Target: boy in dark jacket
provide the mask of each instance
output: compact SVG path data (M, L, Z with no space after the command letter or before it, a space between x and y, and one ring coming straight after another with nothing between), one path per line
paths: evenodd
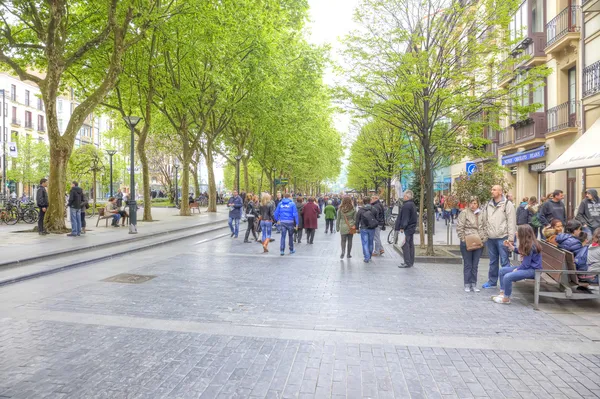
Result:
M71 187L70 193L69 194L68 205L70 209L70 219L72 228L72 232L66 235L71 237L80 236L81 234L81 209L83 205L84 199L83 190L78 186L78 182L73 181Z
M36 203L39 209L38 228L38 234L43 235L49 234L44 230L44 220L45 214L49 205L49 201L48 196L46 189L48 183L47 179L44 178L40 180L40 185L37 191L36 196Z
M374 236L375 230L378 225L375 213L370 203L372 199L369 197L363 197L363 206L359 208L356 217L355 225L357 229L357 232L360 232L362 248L364 257L364 262L369 264L373 252L374 242Z
M597 191L594 189L588 189L586 192L586 197L579 206L576 218L583 226L583 230L587 232L590 237L596 229L600 227L600 200Z

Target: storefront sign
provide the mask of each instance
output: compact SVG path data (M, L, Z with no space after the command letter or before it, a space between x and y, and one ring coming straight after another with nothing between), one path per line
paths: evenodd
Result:
M502 165L509 165L513 164L527 161L544 157L545 155L545 146L540 147L529 151L520 152L502 157Z
M541 162L537 163L531 164L529 166L529 171L532 172L542 172L546 167L546 162Z

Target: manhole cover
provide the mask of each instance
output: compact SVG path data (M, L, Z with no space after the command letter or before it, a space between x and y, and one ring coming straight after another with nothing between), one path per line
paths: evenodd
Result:
M120 274L101 280L104 282L129 283L130 284L140 284L148 281L157 277L153 275L141 275L124 273Z

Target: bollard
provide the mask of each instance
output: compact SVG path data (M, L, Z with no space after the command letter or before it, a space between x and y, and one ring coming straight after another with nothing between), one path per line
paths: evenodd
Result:
M451 238L450 229L450 224L448 224L447 227L447 245L451 245L450 242L450 236Z

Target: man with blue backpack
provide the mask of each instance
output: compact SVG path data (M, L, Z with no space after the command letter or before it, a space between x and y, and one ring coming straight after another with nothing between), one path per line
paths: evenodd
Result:
M279 202L275 211L274 216L280 227L281 231L280 253L282 257L285 252L285 247L286 235L289 237L289 243L290 255L295 253L293 236L295 230L299 224L299 218L297 208L293 201L292 202L290 193L286 193L284 198Z

